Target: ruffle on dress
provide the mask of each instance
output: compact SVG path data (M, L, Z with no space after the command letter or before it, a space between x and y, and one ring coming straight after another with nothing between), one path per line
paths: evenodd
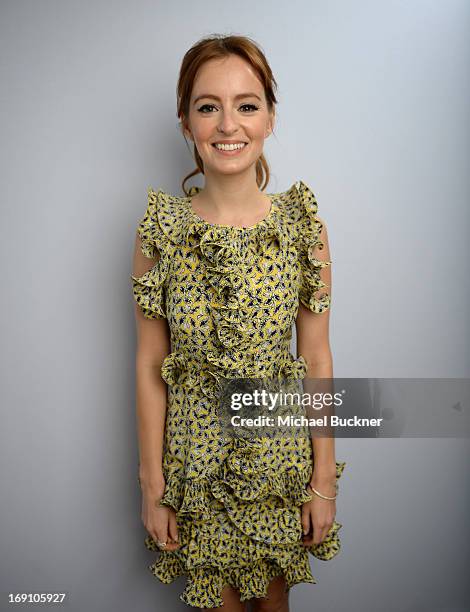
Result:
M200 191L200 187L192 187L188 197L175 197L160 190L156 192L150 188L148 209L138 228L142 241L142 251L150 258L159 252L161 257L152 270L140 278L132 277L134 297L142 307L146 318L160 318L165 316L165 304L164 287L169 268L168 244L174 247L182 246L195 250L203 261L208 282L214 290L214 299L211 306L218 338L224 349L215 359L220 361L220 367L231 366L233 375L241 371L238 356L242 355L243 364L248 365L246 352L251 345L255 333L253 309L248 309L251 298L248 281L240 272L241 261L246 247L247 232L241 228L209 223L195 214L191 205L191 198ZM320 276L321 269L331 264L331 261L321 261L313 256L314 248L324 248L320 236L323 225L316 217L318 207L313 191L300 179L288 190L279 194L270 194L272 204L270 214L247 231L251 240L255 240L259 249L278 248L285 252L289 245L296 244L300 269L299 301L315 313L322 313L330 307L330 296L325 291L323 297L316 297L315 292L327 286Z
M198 480L186 478L183 465L167 471L166 478L166 488L161 503L172 507L181 514L191 514L195 518L210 518L212 513L213 499L218 499L233 516L239 509L237 498L252 502L274 495L278 497L282 507L285 503L300 504L310 499L308 492L304 488L310 477L311 466L301 472L297 468L282 472L268 472L272 457L272 451L267 438L254 438L252 439L234 439L226 462L222 463L218 471ZM223 387L227 367L218 361L213 366L214 358L213 354L208 367L193 359L184 353L172 352L164 358L161 368L161 376L168 385L184 385L193 389L198 386L202 394L217 402ZM307 371L307 365L303 355L296 358L289 352L277 365L275 371L270 373L270 378L291 381L304 379ZM295 521L295 517L284 514L280 521L290 522L291 528ZM251 531L250 534L259 539L272 536ZM254 378L258 375L254 370L245 375ZM292 534L286 525L285 530L288 540ZM283 540L281 534L273 542ZM250 514L257 509L251 505ZM231 497L231 488L235 493L235 497Z
M306 463L300 468L297 464L279 472L272 469L272 453L280 451L269 438L234 438L226 457L217 470L199 479L186 479L183 466L167 472L165 493L160 503L173 508L177 512L180 548L171 552L160 550L150 535L144 540L148 550L159 553L159 558L148 566L152 573L164 583L168 583L183 575L187 577L186 587L180 597L187 604L196 607L220 607L223 603L221 594L225 584L239 589L242 601L257 597L266 597L270 581L277 575L284 575L288 589L299 582L315 583L308 560L308 552L320 560L330 560L339 553L341 546L339 534L342 524L335 520L322 543L308 547L302 546L301 505L314 497L306 488L312 474L312 466ZM172 352L165 358L162 368L162 377L170 385L194 385L198 380L204 393L209 395L218 393L217 379L203 376L198 379L198 364L184 354ZM277 373L282 379L303 379L308 368L302 355L296 359L290 354L279 366ZM341 478L346 462L336 462L336 479ZM208 379L215 381L209 392L206 386ZM213 529L218 517L220 521L220 530Z
M173 351L165 356L161 366L160 374L164 381L169 385L183 384L193 387L197 384L204 395L213 399L218 398L224 384L224 380L232 377L228 375L235 367L239 368L244 356L242 352L219 355L213 351L207 352L207 365L193 359L186 353ZM250 369L244 368L243 378L271 378L281 380L302 380L307 372L307 365L305 359L302 355L296 358L290 353L277 363L275 369L268 372L254 365Z
M158 208L159 204L158 195L149 187L148 194L148 205L144 216L137 227L137 232L141 239L141 251L147 257L153 259L159 257L153 267L141 276L135 276L131 274L133 297L142 310L144 317L148 319L156 319L167 318L166 312L164 284L169 272L169 259L167 251L168 240L160 228L158 217Z
M133 284L133 292L134 298L141 308L145 318L150 319L157 319L166 318L165 304L164 283L167 277L168 271L168 262L166 256L160 258L150 270L139 277L131 276Z
M250 290L248 279L241 272L249 241L257 246L258 252L268 249L284 249L287 245L290 233L285 231L286 225L275 195L271 196L271 209L267 217L251 228L242 228L209 223L195 214L190 203L191 197L200 191L198 187L193 187L188 198L175 198L160 191L158 197L160 203L158 217L160 228L169 242L177 248L184 247L195 251L202 264L206 281L213 291L210 306L213 321L220 349L207 354L207 358L214 368L225 372L231 376L251 375L249 356L256 333L256 315L252 306L254 298Z
M224 567L216 556L210 566L198 566L192 569L187 568L178 556L163 553L156 562L148 566L153 575L164 583L170 583L181 575L187 576L187 584L179 599L192 607L205 608L213 608L223 606L223 600L221 594L224 586L228 585L240 590L240 601L246 601L254 597L260 598L266 597L270 581L278 575L283 575L289 588L299 583L317 583L311 572L308 561L305 556L299 555L294 551L285 551L276 555L265 553L249 548L249 540L245 543L239 545L252 555L248 564L240 564ZM201 551L205 558L211 558L211 547L201 546Z
M315 294L321 289L328 286L321 278L320 271L331 264L332 260L321 260L313 256L315 249L323 250L324 244L320 238L323 225L316 215L318 206L314 193L304 182L298 181L295 185L298 192L298 196L305 212L301 217L299 224L299 258L301 269L301 282L299 296L301 303L314 313L321 313L330 308L331 298L328 292L324 291L319 298Z
M330 560L340 552L341 544L338 533L342 526L336 519L322 543L305 548L301 542L300 506L313 497L304 487L311 474L292 473L287 476L268 478L266 462L262 459L266 449L260 441L237 440L235 448L229 455L219 475L206 482L200 482L201 488L193 487L186 488L183 502L178 501L174 506L179 517L191 508L191 521L181 521L178 527L180 548L174 551L162 551L150 535L144 540L148 550L159 553L157 560L148 566L151 572L164 583L169 583L183 575L187 577L186 587L180 597L187 604L196 607L220 607L223 603L221 595L224 585L230 585L239 589L241 602L256 597L266 597L269 583L276 575L284 575L288 589L300 582L317 583L312 574L306 551L322 561ZM210 505L210 497L221 500L224 508L218 513L206 514L202 511ZM279 496L278 505L268 507L258 502ZM346 462L336 462L338 480L341 476ZM199 495L198 499L184 503L188 495Z
M148 207L137 229L141 239L141 250L149 258L161 257L152 269L140 277L132 276L134 298L141 307L146 318L166 318L164 286L169 270L168 244L190 247L198 250L205 262L209 282L216 292L216 301L212 304L219 340L228 348L238 347L240 351L249 344L254 332L249 323L249 312L247 306L250 297L246 279L239 274L240 262L245 242L242 228L212 224L199 217L193 212L190 202L191 197L200 191L200 187L191 187L188 197L176 197L161 191L148 190ZM282 250L293 242L297 245L300 270L299 300L314 313L322 313L330 307L331 297L325 290L320 298L315 295L319 290L328 286L321 278L320 271L331 264L331 260L320 260L312 255L315 249L323 250L324 245L320 238L323 225L316 216L318 206L314 193L303 181L299 180L288 190L280 194L271 194L272 208L268 216L249 229L251 237L256 239L262 249L274 243Z

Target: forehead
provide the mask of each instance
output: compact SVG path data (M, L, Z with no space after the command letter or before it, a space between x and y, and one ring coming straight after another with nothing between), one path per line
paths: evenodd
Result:
M249 63L236 55L231 55L225 58L220 58L209 60L203 64L196 75L191 96L193 98L204 93L210 93L220 97L227 95L235 95L240 92L251 91L261 96L263 95L263 86L256 73Z

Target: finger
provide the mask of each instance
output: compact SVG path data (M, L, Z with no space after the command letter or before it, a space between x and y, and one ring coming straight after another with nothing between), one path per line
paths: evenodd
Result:
M319 526L318 523L316 524L313 523L313 517L312 519L312 531L307 534L308 535L303 538L303 542L305 546L315 546L322 543L326 536L330 528L330 525L323 526Z
M304 505L303 507L302 505L301 517L301 521L303 534L304 536L310 532L311 526L310 514L308 506Z
M314 541L313 539L314 537L313 533L309 533L308 535L304 536L302 540L302 544L305 546L309 546L313 545Z
M318 545L324 541L327 535L331 525L327 525L323 527L318 529L316 535L314 532L314 537L313 541L314 545Z
M320 528L316 530L315 531L313 535L313 545L318 545L324 540L325 534L325 530Z
M158 542L166 542L166 546L159 546L160 550L165 551L174 551L179 547L179 543L172 541L174 539L170 532L170 525L172 513L168 510L166 508L161 519L160 517L157 530L156 528L155 539L158 547Z
M156 542L168 542L168 514L165 512L161 512L155 527Z
M170 512L169 517L169 536L174 542L178 542L178 533L177 526L176 515L174 512Z

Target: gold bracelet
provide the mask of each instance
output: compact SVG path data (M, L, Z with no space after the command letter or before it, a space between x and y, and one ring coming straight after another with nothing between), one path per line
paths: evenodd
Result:
M309 483L307 486L308 487L318 496L323 499L328 500L334 500L337 498L337 494L333 497L326 496L320 493ZM337 492L338 490L338 484L336 482L335 486Z

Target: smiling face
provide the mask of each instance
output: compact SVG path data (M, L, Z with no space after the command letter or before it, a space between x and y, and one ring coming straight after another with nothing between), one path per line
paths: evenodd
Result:
M236 174L244 172L254 166L263 152L264 140L271 133L274 123L274 113L269 112L263 86L251 66L237 55L231 55L225 58L210 60L201 67L196 77L191 95L189 115L184 132L186 136L195 142L198 151L204 163L205 174ZM216 148L215 143L228 143L222 149Z

